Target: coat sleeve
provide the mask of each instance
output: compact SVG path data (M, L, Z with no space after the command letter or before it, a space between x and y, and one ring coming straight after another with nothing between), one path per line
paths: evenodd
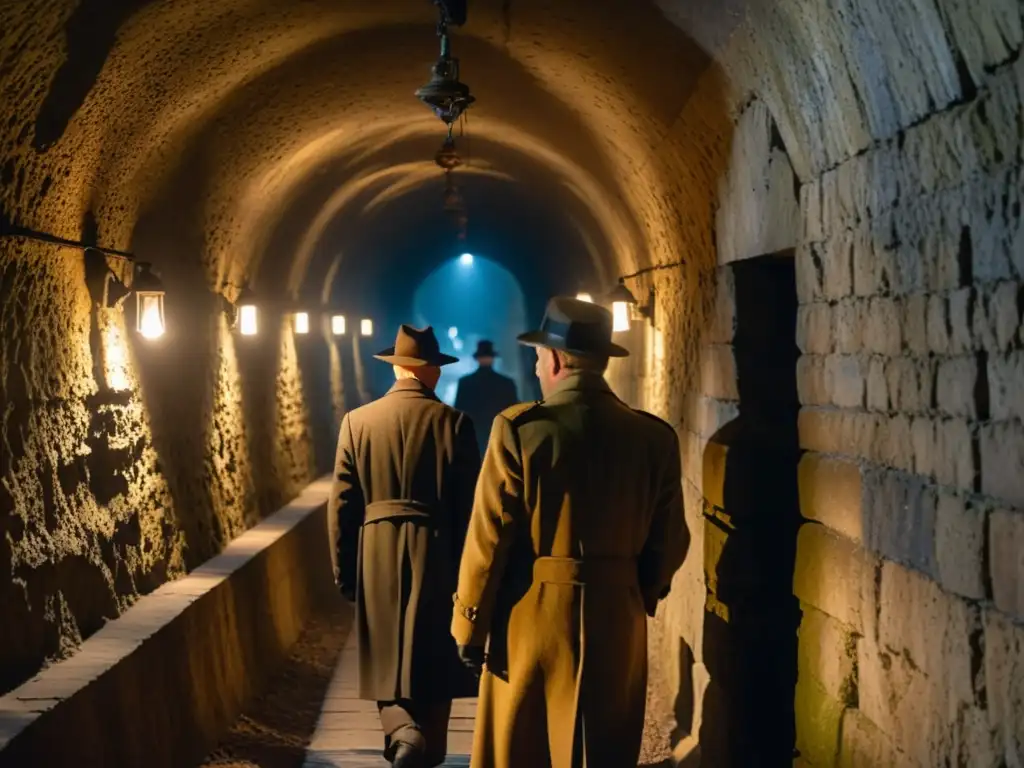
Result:
M455 538L453 551L457 563L463 550L473 504L475 486L480 472L481 459L473 422L468 415L463 414L458 419L455 429L455 450L453 464L453 506L454 520L453 530Z
M500 414L494 421L476 489L467 537L461 560L451 633L459 645L483 646L488 634L496 595L503 573L509 548L515 535L516 521L521 518L524 506L522 462L520 447L512 423Z
M357 474L355 459L355 446L349 419L347 414L342 421L337 449L333 483L328 513L338 524L337 559L339 570L339 585L343 591L354 591L356 584L359 532L365 516L365 502Z
M658 602L668 595L674 574L682 564L689 549L690 535L686 522L682 493L681 459L678 439L672 430L670 445L666 446L666 464L660 475L654 496L655 506L646 541L639 557L639 570L641 591L648 614L654 616Z

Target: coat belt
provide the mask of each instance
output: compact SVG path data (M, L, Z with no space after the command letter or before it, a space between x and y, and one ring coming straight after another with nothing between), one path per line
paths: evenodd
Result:
M431 505L413 500L389 500L367 504L365 511L364 524L393 519L414 519L422 523L428 523L434 519Z
M534 560L533 571L534 581L557 584L620 586L635 586L638 582L637 562L635 558L624 558L602 557L580 559L557 557L541 557Z

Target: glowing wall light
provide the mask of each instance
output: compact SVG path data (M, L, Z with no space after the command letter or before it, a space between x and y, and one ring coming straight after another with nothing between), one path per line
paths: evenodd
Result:
M624 302L613 302L612 308L613 320L613 332L620 332L629 330L630 325L628 305Z
M454 326L449 328L448 333L448 337L453 340L457 338L458 334L458 328Z
M582 292L577 294L576 298L577 300L589 303L593 303L593 298L590 293Z
M629 331L630 327L630 306L638 304L635 298L624 284L624 280L620 279L619 284L610 293L607 298L612 305L613 323L613 332Z
M162 282L152 271L149 263L143 262L136 265L136 272L132 284L132 289L135 293L137 303L136 307L137 313L136 317L137 331L144 337L148 339L155 339L161 337L165 332L164 300L165 292Z
M309 315L305 312L297 312L294 317L294 329L296 334L305 335L309 333Z
M258 330L258 315L256 302L254 293L250 289L246 288L241 293L237 302L238 314L238 324L239 332L243 335L249 336L256 335Z
M473 266L474 258L472 254L468 253L465 253L460 256L460 264L465 267L469 267Z
M333 315L331 322L331 326L333 335L338 336L346 335L346 318L342 315Z
M373 335L373 321L370 319L362 319L360 327L361 329L361 335L365 337L369 337Z

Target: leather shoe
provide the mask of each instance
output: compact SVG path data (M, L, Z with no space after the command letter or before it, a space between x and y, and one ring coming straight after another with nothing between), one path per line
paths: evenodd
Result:
M423 768L424 764L423 759L423 755L421 751L406 743L400 742L397 746L392 764L394 768Z

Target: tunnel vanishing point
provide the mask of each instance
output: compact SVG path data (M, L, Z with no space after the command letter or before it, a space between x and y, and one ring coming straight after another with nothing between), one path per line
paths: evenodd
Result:
M292 334L287 307L338 308L351 318L375 318L377 342L405 318L418 282L464 249L484 253L519 278L535 319L551 294L607 290L620 275L649 311L620 336L634 354L607 374L622 398L673 423L682 442L686 519L695 544L651 627L652 684L675 703L674 749L682 764L1020 768L1024 761L1024 72L1021 0L474 0L452 46L477 100L454 134L465 165L455 172L469 217L463 244L442 215L443 177L433 160L445 128L413 95L437 56L436 9L426 0L5 0L0 12L0 683L8 692L75 648L144 595L194 569L330 468L339 417L365 397L366 338ZM103 300L109 271L125 278L126 260L82 247L120 250L152 263L166 286L166 334L156 341L135 334L132 306ZM238 336L229 309L247 286L267 303L258 337Z

